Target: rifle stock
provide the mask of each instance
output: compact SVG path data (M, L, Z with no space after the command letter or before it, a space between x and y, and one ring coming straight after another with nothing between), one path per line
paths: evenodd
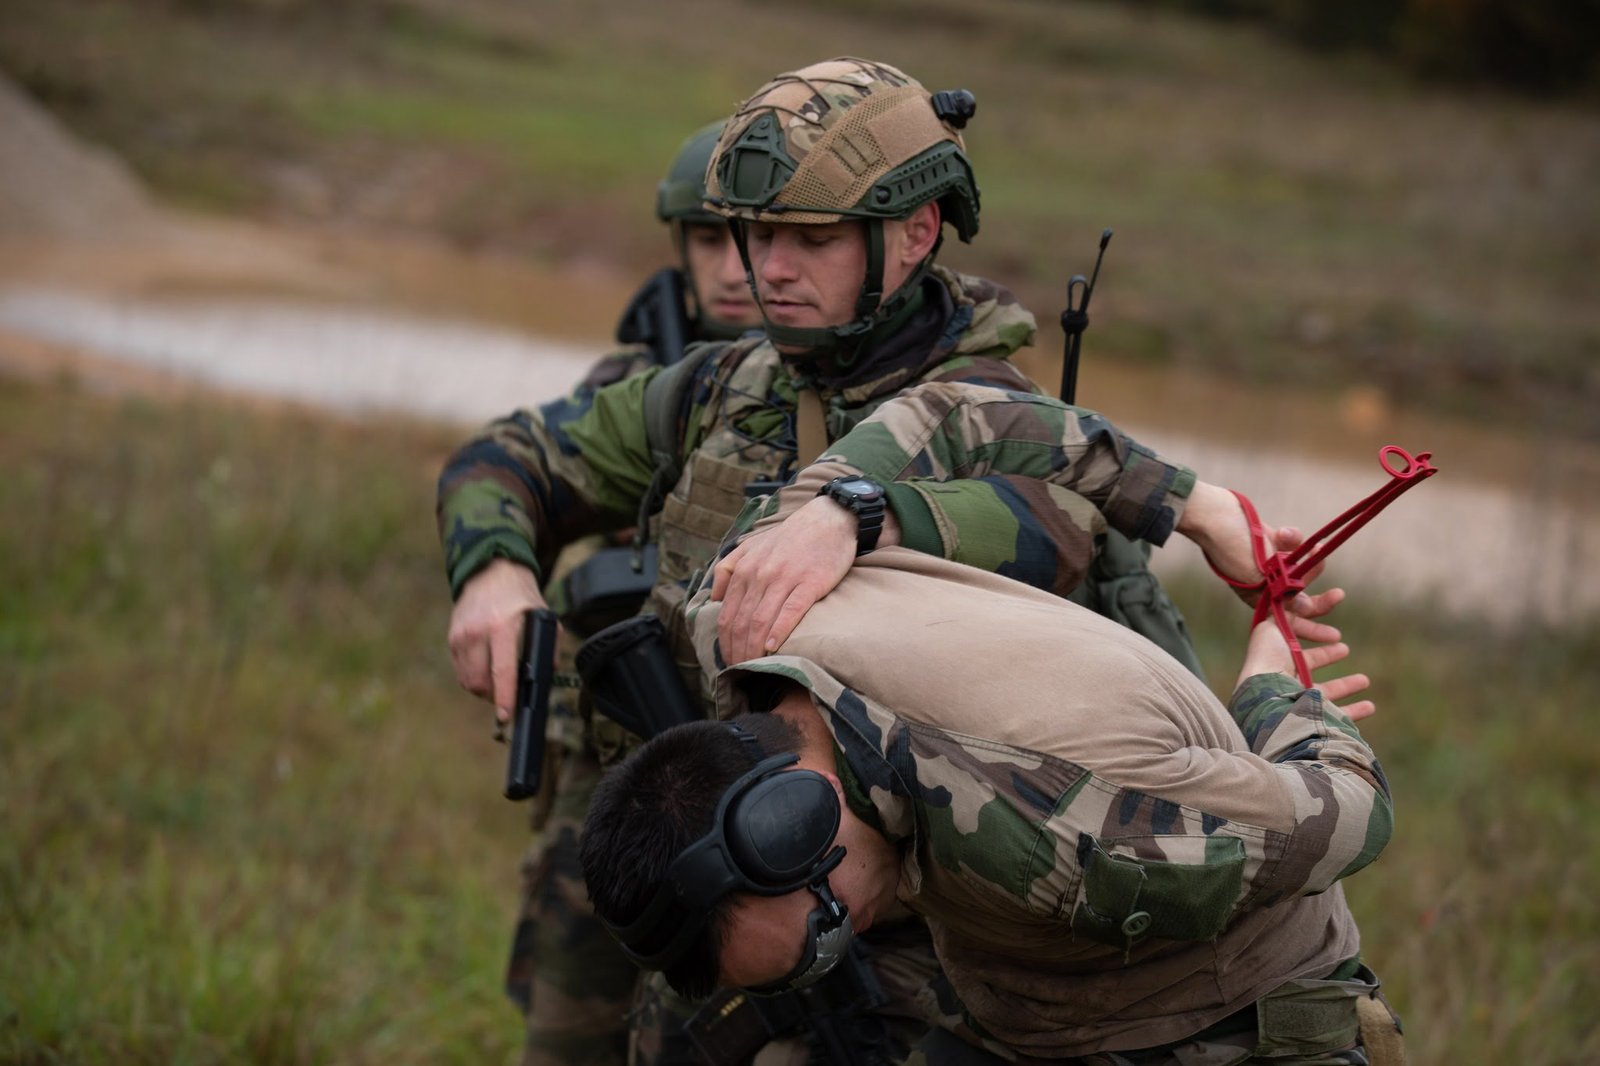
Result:
M622 314L615 332L616 339L621 343L647 345L652 351L656 364L667 367L680 360L689 341L689 328L685 306L686 292L684 275L679 269L669 267L659 270L649 278L633 296Z

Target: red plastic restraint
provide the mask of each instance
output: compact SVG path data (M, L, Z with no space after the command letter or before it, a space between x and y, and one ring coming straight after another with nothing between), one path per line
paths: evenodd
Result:
M1264 579L1254 583L1240 583L1218 572L1227 583L1244 591L1263 590L1255 609L1252 628L1271 613L1291 652L1299 680L1308 687L1313 683L1299 640L1293 632L1283 604L1307 587L1305 575L1401 494L1438 471L1430 462L1430 451L1413 456L1396 445L1386 445L1379 451L1380 464L1391 477L1385 485L1339 515L1292 550L1267 553L1267 536L1251 500L1235 491L1249 525L1253 554Z

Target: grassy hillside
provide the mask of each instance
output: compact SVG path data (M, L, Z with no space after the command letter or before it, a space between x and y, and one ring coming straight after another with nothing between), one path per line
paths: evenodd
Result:
M1593 436L1600 431L1600 307L1591 273L1600 248L1600 117L1588 110L1420 86L1359 57L1316 58L1251 28L1074 0L1000 0L980 6L949 0L855 0L798 6L763 0L545 0L535 6L506 0L77 0L0 0L0 64L76 128L116 148L167 195L216 208L339 226L426 231L479 247L636 275L665 251L650 209L652 187L683 133L728 110L770 73L833 54L859 53L900 63L933 87L970 86L981 103L968 137L984 193L984 230L974 248L950 249L949 259L1013 283L1048 325L1041 343L1052 348L1066 278L1088 268L1102 227L1117 229L1097 304L1093 357L1197 366L1249 380L1293 381L1317 389L1364 381L1401 402Z
M504 751L490 742L488 715L453 686L442 644L447 599L430 525L432 480L449 442L439 431L404 424L327 422L233 404L97 398L67 384L0 382L0 589L0 1063L416 1063L513 1061L520 1026L497 990L512 917L516 860L527 839L522 811L498 797ZM1441 624L1426 613L1368 604L1341 619L1383 708L1368 728L1395 790L1399 829L1389 852L1348 886L1372 962L1405 1014L1414 1063L1496 1061L1555 1065L1600 1057L1592 1004L1600 993L1600 845L1588 822L1600 799L1600 723L1589 711L1599 690L1600 632L1501 634ZM1210 583L1180 589L1217 681L1226 682L1247 612Z

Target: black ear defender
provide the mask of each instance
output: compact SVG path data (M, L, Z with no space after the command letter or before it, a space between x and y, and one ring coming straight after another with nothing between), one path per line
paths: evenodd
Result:
M624 925L606 924L635 964L651 970L666 970L681 960L702 933L715 903L733 891L775 897L804 888L816 894L821 904L808 916L806 949L797 967L779 980L749 991L768 995L811 984L834 966L846 954L852 934L847 908L834 897L826 877L845 857L845 849L833 843L841 822L839 799L828 779L812 770L787 770L799 760L793 753L764 757L753 735L731 722L726 725L758 760L753 768L730 785L718 803L710 829L674 859L654 897L635 920Z

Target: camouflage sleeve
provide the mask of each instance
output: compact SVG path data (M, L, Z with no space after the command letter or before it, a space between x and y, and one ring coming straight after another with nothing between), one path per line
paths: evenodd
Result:
M555 553L568 541L588 533L624 528L633 522L653 470L642 414L644 387L657 371L647 371L594 391L581 388L566 398L495 421L451 457L440 476L437 489L436 516L452 595L458 595L464 582L496 556L524 563L542 576Z
M740 524L748 529L759 516L786 515L805 503L832 477L859 472L884 483L906 547L970 564L1064 594L1077 586L1093 553L1094 538L1108 528L1160 545L1171 534L1195 482L1191 470L1168 462L1121 432L1100 414L1038 395L946 382L919 386L890 401L837 442L759 512L747 512Z
M1284 779L1294 800L1294 825L1278 868L1281 888L1298 893L1318 892L1369 864L1387 844L1394 824L1390 789L1376 757L1348 716L1324 700L1320 692L1284 675L1275 673L1252 676L1241 684L1230 700L1229 710L1238 723L1252 752L1269 762Z
M1253 731L1263 754L1187 745L1174 729L1171 752L1095 769L1093 729L1079 731L1081 757L1054 757L928 726L884 721L876 707L848 693L830 709L833 719L879 715L862 726L832 728L854 765L881 766L882 780L920 798L927 854L923 877L973 878L1018 898L1030 911L1070 921L1072 934L1127 951L1145 939L1210 940L1244 915L1322 891L1371 862L1388 841L1391 825L1389 798L1375 761L1347 720L1282 676L1251 679L1235 699L1235 715ZM861 736L872 738L882 763L868 763L853 754ZM1125 784L1124 774L1162 782L1159 788ZM1281 728L1289 734L1282 745L1270 735Z

